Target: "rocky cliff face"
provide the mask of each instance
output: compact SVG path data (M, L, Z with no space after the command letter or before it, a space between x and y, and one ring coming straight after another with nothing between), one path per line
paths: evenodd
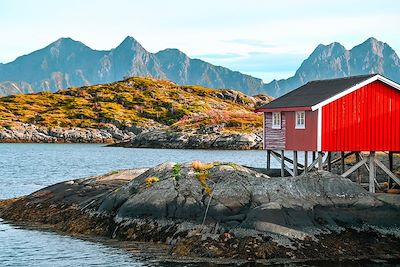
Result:
M55 91L73 86L80 86L112 82L120 80L128 76L147 76L170 80L180 84L188 84L201 85L214 88L235 88L250 94L255 94L261 91L263 85L262 80L237 72L232 71L226 68L213 65L198 59L191 59L177 49L167 49L154 54L146 51L134 38L127 36L119 46L108 51L99 51L91 49L82 43L68 38L62 38L44 48L27 55L22 56L9 63L0 65L0 96L21 93L26 93L44 91Z
M387 44L379 41L374 38L369 38L363 43L348 50L339 43L332 43L328 45L324 45L320 44L306 60L301 65L293 77L281 80L275 80L264 86L265 90L273 96L280 96L312 80L346 77L356 75L377 73L385 76L395 81L400 82L400 59L394 50Z

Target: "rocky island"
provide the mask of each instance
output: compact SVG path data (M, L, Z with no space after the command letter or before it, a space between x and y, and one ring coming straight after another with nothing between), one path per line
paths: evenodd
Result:
M265 263L332 260L363 260L371 258L392 261L400 260L400 230L400 199L398 195L371 194L350 180L325 171L314 172L298 177L273 177L250 168L231 163L203 163L195 161L182 164L169 162L152 168L116 171L102 176L79 179L59 183L22 197L0 201L0 218L15 223L34 224L70 234L79 234L101 236L119 240L153 242L166 244L171 258L177 260L183 257L205 261L220 259L236 263L250 261Z
M270 101L272 98L264 95L248 96L238 91L225 89L218 90L197 86L181 86L168 81L145 78L133 77L115 83L71 88L53 93L45 92L22 95L13 95L0 98L0 142L18 143L22 142L43 143L105 143L128 147L177 148L252 149L261 148L262 138L262 116L253 112L255 108Z

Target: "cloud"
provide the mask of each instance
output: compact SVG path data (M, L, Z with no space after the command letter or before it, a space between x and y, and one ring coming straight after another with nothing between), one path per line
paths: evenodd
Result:
M193 58L206 59L234 59L241 58L242 56L242 55L235 53L225 53L221 54L215 53L209 53L205 54L201 54L195 55L190 56Z
M245 45L255 47L272 48L276 46L272 44L266 44L264 41L255 39L232 39L230 40L224 40L224 42L229 43Z

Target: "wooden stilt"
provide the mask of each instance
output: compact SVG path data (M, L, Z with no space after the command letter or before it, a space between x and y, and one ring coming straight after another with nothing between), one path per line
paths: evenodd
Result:
M318 154L318 170L323 170L322 157L323 153L322 155L322 152L319 151Z
M343 152L341 152L341 174L345 173L345 153Z
M306 151L304 151L304 173L307 173L308 171L308 152Z
M328 164L327 162L328 166L328 170L330 173L332 168L331 159L331 152L328 152L327 158Z
M375 151L371 151L369 157L369 192L371 193L375 193L375 178L376 174L375 163Z
M293 151L293 170L294 176L298 176L298 153L297 151Z
M376 158L374 158L374 162L390 177L398 184L400 185L400 179L392 172L380 161Z
M391 151L389 151L389 168L390 172L393 172L394 168L393 170L393 152ZM392 182L390 178L388 181L388 187L391 188L392 188Z
M312 153L312 160L313 162L316 158L316 153L314 150Z
M284 154L284 150L281 150L281 177L284 177L285 175L285 169Z
M357 176L356 180L358 184L361 184L362 180L361 170L359 167L357 170ZM360 152L356 152L356 159L357 163L361 161L361 159Z
M284 157L284 161L286 161L291 164L295 163L293 161L293 160L284 156L283 159ZM274 154L280 158L281 156L280 154L274 151L271 151L271 155ZM298 167L301 168L305 167L301 164L299 163L298 163Z
M271 159L271 151L269 150L267 150L267 170L268 170L272 169L270 168L271 166L270 167Z

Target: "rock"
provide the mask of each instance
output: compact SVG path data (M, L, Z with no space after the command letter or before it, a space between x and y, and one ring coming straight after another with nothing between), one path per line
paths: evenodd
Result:
M74 234L95 234L122 240L151 241L169 244L171 254L198 257L222 257L248 260L282 258L307 259L345 257L375 257L389 254L396 259L400 258L397 250L400 240L398 230L400 219L400 196L386 197L370 194L357 184L345 178L328 172L314 172L298 177L273 178L245 167L231 163L214 163L210 164L192 163L177 164L173 162L168 162L146 170L126 170L97 177L79 179L50 186L25 197L0 201L0 217L12 221L51 225L56 229Z

